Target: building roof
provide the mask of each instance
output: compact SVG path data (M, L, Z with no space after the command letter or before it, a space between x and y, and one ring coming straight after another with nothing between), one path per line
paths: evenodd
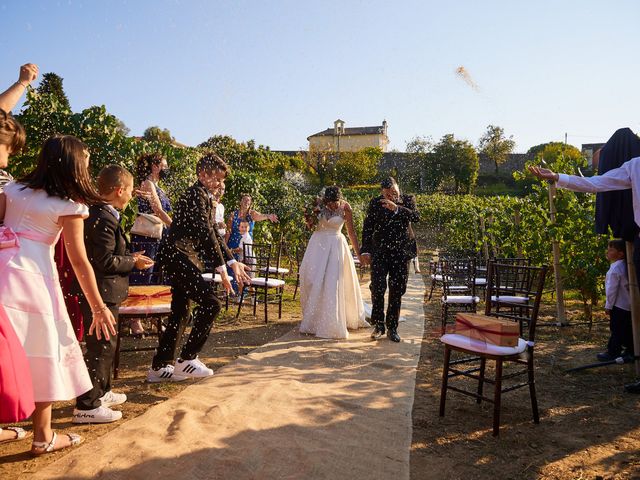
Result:
M344 132L341 136L358 135L369 135L384 134L384 126L369 126L367 127L348 127L344 128ZM312 135L306 139L318 136L334 136L335 132L334 128L329 128L325 130Z

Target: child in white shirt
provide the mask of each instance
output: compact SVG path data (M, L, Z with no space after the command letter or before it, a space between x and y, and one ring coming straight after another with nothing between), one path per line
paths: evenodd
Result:
M607 347L607 351L597 354L598 360L603 361L613 360L623 354L623 346L626 350L623 355L633 355L633 343L628 278L625 260L625 245L623 240L611 240L608 244L606 255L611 264L606 276L605 283L606 300L605 311L610 315L610 336Z

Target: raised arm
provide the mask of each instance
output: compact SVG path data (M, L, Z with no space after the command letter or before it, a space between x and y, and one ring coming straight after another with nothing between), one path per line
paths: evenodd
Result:
M255 210L251 210L250 213L252 220L256 222L259 221L269 220L272 222L278 222L278 218L277 215L273 214L262 214L258 212Z
M6 90L0 94L0 108L6 112L10 112L17 104L22 95L26 90L27 86L33 82L37 78L38 72L38 67L34 64L30 63L23 65L20 69L18 81L13 84Z
M592 193L619 190L624 190L632 188L631 175L632 169L640 166L636 162L640 161L640 157L626 162L620 167L608 171L605 174L591 177L582 177L574 175L559 174L547 169L534 166L529 167L529 171L539 179L556 182L558 187L576 191Z
M360 248L353 221L352 209L349 203L345 201L345 207L344 205L345 213L345 221L347 228L348 235L350 239L352 246L357 257L360 257Z
M171 217L163 210L160 200L155 187L150 180L146 180L142 182L140 189L143 192L149 194L146 196L155 215L158 216L167 227L171 226L172 221Z
M414 223L419 222L420 217L417 208L416 209L415 197L410 195L405 197L404 205L398 205L398 214L404 216L408 217L410 222Z

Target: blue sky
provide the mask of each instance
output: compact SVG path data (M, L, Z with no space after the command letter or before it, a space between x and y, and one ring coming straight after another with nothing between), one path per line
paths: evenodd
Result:
M0 89L15 81L19 65L28 61L38 63L42 72L55 72L63 77L65 89L75 111L102 103L137 135L153 124L170 130L177 140L192 146L218 133L284 150L306 148L306 137L331 126L340 117L348 126L378 125L386 118L392 147L401 151L414 136L430 136L436 140L448 132L476 144L488 124L500 125L517 142L517 152L546 141L562 141L566 132L571 145L604 141L618 128L626 126L640 132L640 63L638 59L640 3L632 0L607 2L586 0L547 1L437 1L161 1L0 1L1 38ZM455 73L460 65L466 69L477 90Z

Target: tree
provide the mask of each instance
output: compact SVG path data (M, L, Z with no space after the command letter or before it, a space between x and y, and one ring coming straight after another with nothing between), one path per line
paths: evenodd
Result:
M480 138L478 148L480 153L487 156L495 165L495 172L498 173L498 166L504 163L508 158L509 154L514 150L515 143L510 135L509 139L505 137L503 128L489 124L484 135Z
M422 190L433 192L439 189L445 177L444 171L437 158L432 155L434 145L430 137L415 137L406 144L406 151L410 156L410 164L411 164L409 177L418 177L416 182L418 187Z
M342 152L337 161L335 167L335 179L336 183L342 186L360 184L370 182L376 177L382 155L382 149L375 147L368 147L355 152Z
M479 168L478 156L472 144L465 140L456 140L453 134L448 134L443 136L439 143L435 145L430 160L433 164L438 166L443 178L454 182L454 193L469 193L475 185Z
M43 74L42 79L37 89L39 94L52 95L55 100L59 103L59 107L63 110L71 111L70 103L63 89L63 78L52 72Z
M168 129L162 129L157 126L151 126L146 129L143 134L143 138L148 141L155 141L161 143L171 143L175 140Z

